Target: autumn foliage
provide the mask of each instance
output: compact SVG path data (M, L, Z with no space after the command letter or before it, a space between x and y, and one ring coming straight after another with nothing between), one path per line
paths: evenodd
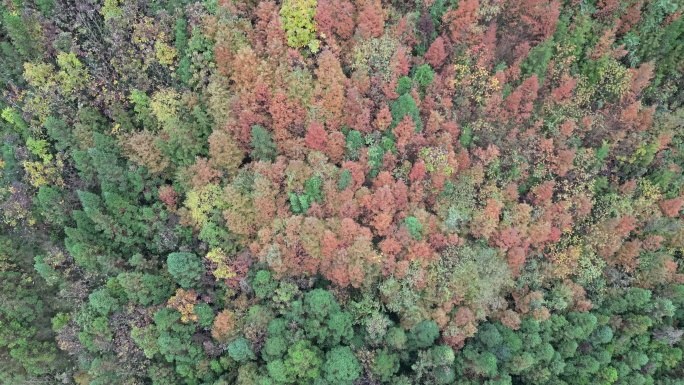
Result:
M2 6L0 164L0 281L9 297L0 306L0 362L21 362L20 372L2 363L0 383L243 384L590 384L670 384L682 377L684 210L682 1L436 0L133 1L75 2L7 2ZM33 302L27 311L13 308L27 298ZM48 314L34 317L32 308Z

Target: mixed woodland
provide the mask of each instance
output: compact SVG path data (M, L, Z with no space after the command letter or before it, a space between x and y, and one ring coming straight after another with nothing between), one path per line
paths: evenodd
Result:
M684 0L2 0L0 12L0 384L373 385L519 384L684 385Z

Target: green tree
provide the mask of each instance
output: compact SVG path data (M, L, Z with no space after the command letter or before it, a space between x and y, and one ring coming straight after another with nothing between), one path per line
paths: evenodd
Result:
M178 284L185 289L189 289L198 285L200 280L205 273L205 267L200 258L193 253L181 252L176 252L168 255L167 260L167 267L169 272Z
M301 340L289 348L285 357L281 361L280 359L272 361L267 364L267 369L270 376L278 383L307 383L312 381L321 377L321 367L323 363L323 359L322 352L308 340Z
M338 182L338 190L342 190L341 191L345 189L351 184L352 180L351 172L349 170L345 169L340 172L340 176Z
M533 48L530 52L525 60L520 64L520 68L523 74L523 78L527 78L533 74L537 74L539 81L543 82L546 71L550 61L552 59L554 52L554 47L555 43L553 38L548 38Z
M413 76L413 80L419 85L421 90L423 90L432 83L435 74L434 71L429 64L425 64L418 67L415 71Z
M239 362L243 362L248 360L252 360L256 358L252 349L250 341L242 337L240 337L228 345L228 352L231 358Z
M371 368L372 372L383 382L389 382L400 369L400 362L399 355L395 353L392 353L385 349L382 349L375 357L373 361L373 365Z
M254 277L252 281L252 287L257 297L258 298L262 299L270 297L275 291L278 286L278 282L272 279L271 273L266 270L259 270Z
M408 346L414 349L418 349L430 347L439 336L439 329L436 323L433 321L424 320L411 329L408 335Z
M359 150L366 144L360 132L356 130L350 130L346 136L345 148L347 151L347 155L350 159L354 160L358 159L359 155Z
M115 298L111 296L107 289L101 289L95 291L90 294L89 298L89 302L92 307L100 314L104 316L108 315L111 312L117 310L120 306L119 301Z
M408 230L410 235L416 240L422 240L421 232L423 229L423 227L418 220L418 219L412 216L410 216L405 218L404 224Z
M332 384L351 385L360 375L362 368L356 357L350 348L345 346L341 346L333 349L326 353L326 361L323 367L324 377Z
M272 141L270 133L263 127L258 125L252 126L252 138L250 144L252 148L251 155L253 159L264 161L274 161L277 155L276 144Z
M411 78L410 79L408 76L404 76L398 79L398 83L396 91L398 95L403 95L407 93L412 89L413 85Z
M396 100L392 102L390 110L392 118L392 122L390 128L396 127L398 123L402 121L405 116L409 115L416 125L416 132L419 132L422 128L422 124L419 111L416 102L411 95L406 93L402 95Z

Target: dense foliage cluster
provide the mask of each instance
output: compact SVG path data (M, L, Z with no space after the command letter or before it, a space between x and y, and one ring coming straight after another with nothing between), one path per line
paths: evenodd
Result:
M684 35L683 0L201 0L5 0L0 5L0 111L0 383L284 385L467 384L684 384Z

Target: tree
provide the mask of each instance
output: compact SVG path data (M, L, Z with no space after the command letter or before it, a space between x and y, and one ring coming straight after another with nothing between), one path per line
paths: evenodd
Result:
M410 217L406 217L404 224L408 230L409 234L416 240L422 240L421 232L423 229L423 225L419 222L417 218L412 216L408 216Z
M413 80L420 86L421 90L425 90L426 87L431 84L434 79L435 74L432 68L427 64L421 66L417 67L413 76Z
M166 205L169 210L175 209L177 202L178 198L176 193L173 187L169 185L164 185L159 188L158 193L159 199Z
M318 104L322 110L322 116L327 127L332 130L338 129L342 121L345 99L344 95L346 78L343 72L339 61L331 51L327 50L318 55L318 67L315 71L317 82L313 95L314 100L319 100Z
M551 36L556 28L560 13L560 3L555 1L543 2L533 2L522 0L517 0L509 5L508 11L512 17L519 17L512 24L517 27L525 30L531 40L536 41L541 41Z
M167 307L177 310L181 315L180 322L186 323L193 321L198 321L198 316L195 312L195 307L198 303L197 298L197 293L193 290L186 291L181 288L176 290L175 295L168 299Z
M37 198L38 202L45 217L46 221L62 227L67 224L70 219L69 210L69 206L67 203L66 191L56 186L41 186L38 191Z
M163 304L173 293L173 284L166 277L146 273L134 272L126 272L120 274L116 277L118 282L125 292L127 298L134 303L144 306Z
M504 102L504 106L510 117L515 119L519 122L530 117L530 115L534 107L534 101L536 100L539 87L539 81L536 73L524 80L522 84L513 92L508 97Z
M428 321L426 320L421 322L412 328L408 336L408 342L409 346L415 349L430 347L439 336L439 329L437 325L434 321Z
M339 384L347 384L351 385L360 375L362 368L354 354L349 347L344 346L335 348L326 353L326 361L323 367L324 376L330 383Z
M415 131L418 132L422 129L422 124L416 102L411 95L407 94L402 95L395 101L391 103L391 107L392 123L389 128L394 128L407 116L415 123Z
M303 340L298 342L289 348L286 355L283 360L275 360L268 363L267 368L269 375L278 382L306 382L314 380L321 377L321 367L323 363L323 359L320 350L314 346L307 340Z
M550 38L545 40L531 49L526 59L520 64L520 68L523 75L527 75L536 74L539 79L543 81L548 66L554 52L554 40Z
M659 203L659 205L663 213L664 214L669 217L677 217L680 211L684 205L684 198L678 197L672 199L664 200Z
M189 180L190 184L193 188L200 188L209 184L217 183L218 178L222 176L222 173L214 168L212 166L208 159L197 157L195 163L188 167L185 171Z
M83 89L90 80L90 76L82 63L78 59L74 53L65 53L63 52L58 54L57 61L60 70L57 74L56 79L59 83L61 92L66 95L72 94Z
M404 151L408 145L413 143L413 138L415 137L416 129L416 125L409 115L405 115L392 131L395 137L396 141L395 143L397 148L401 151Z
M240 337L228 345L228 352L231 358L239 362L243 362L252 359L252 360L256 358L252 350L251 344L246 338Z
M392 353L385 349L384 349L379 352L379 354L374 358L373 365L371 368L372 372L383 382L389 382L393 377L400 369L400 364L399 355L395 353Z
M442 20L449 26L451 40L455 42L470 41L472 38L472 32L478 20L478 14L479 0L465 0L467 1L460 2L455 10L451 10L445 13Z
M153 133L149 131L142 131L129 135L127 142L127 148L130 148L129 158L139 165L147 167L150 172L155 173L161 173L167 170L169 166L169 161L164 155L161 148L157 145L158 137Z
M211 335L217 340L223 342L227 340L235 330L236 322L234 313L229 310L224 309L215 316L213 324Z
M357 2L358 17L357 18L357 32L363 39L378 38L382 35L384 27L383 9L380 0L365 0Z
M312 123L309 127L306 134L305 138L306 144L310 149L322 151L326 149L327 145L327 133L322 125L318 123Z
M274 292L278 285L278 282L273 280L269 271L261 270L256 273L252 282L252 286L256 296L259 298L268 298Z
M363 147L365 143L362 136L360 132L356 130L350 130L346 137L345 149L346 148L349 158L354 160L358 159L359 155L359 149Z
M316 289L307 293L304 300L304 307L309 315L317 319L323 319L329 315L338 312L340 309L339 305L332 294L328 291L321 289Z
M344 190L348 187L349 187L352 181L352 179L351 172L347 169L345 169L340 172L340 176L337 184L338 190Z
M184 252L176 252L168 255L167 260L167 267L169 272L178 284L185 289L189 289L198 285L200 280L205 273L205 269L204 265L199 257L192 253Z
M228 174L232 175L236 174L244 158L244 154L231 136L222 131L214 131L209 137L209 153L211 162L214 167L225 170Z
M36 17L29 13L21 15L17 12L4 11L3 16L4 28L8 33L9 38L12 44L21 57L25 58L28 61L39 58L42 52L45 52L45 44L41 27Z
M89 296L89 303L99 314L107 316L111 312L118 309L120 305L116 298L112 297L106 289L103 289L92 292Z
M445 49L445 44L443 36L438 36L432 43L428 49L424 56L426 61L434 68L437 69L441 67L447 57L447 53Z
M274 161L277 154L276 146L274 142L272 141L270 133L263 127L258 125L252 126L252 138L250 144L252 148L251 156L255 159L263 161Z
M319 42L315 37L316 27L314 20L314 16L316 12L316 0L287 0L283 2L280 12L282 24L284 30L287 38L287 42L290 47L297 48L307 47L313 52L318 52Z

